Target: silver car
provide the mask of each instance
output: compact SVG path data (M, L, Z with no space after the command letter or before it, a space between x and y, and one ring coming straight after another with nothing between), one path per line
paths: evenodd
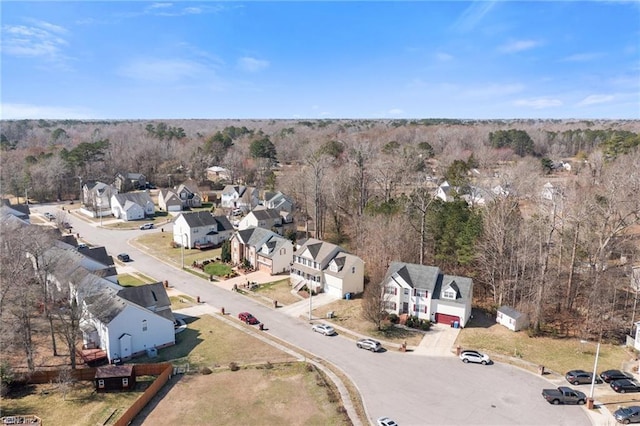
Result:
M617 422L624 424L636 423L640 423L640 406L629 406L627 407L622 407L615 411L613 414Z
M366 349L372 351L372 352L376 352L382 349L382 347L381 343L373 339L365 338L366 339L361 339L356 342L357 347L362 349Z
M335 330L332 326L325 324L314 324L312 327L312 331L321 333L322 334L326 336L330 336L334 334L335 334Z
M475 363L479 363L485 365L489 364L491 361L488 355L479 352L474 350L463 350L459 356L461 360L465 363L469 363L470 362Z

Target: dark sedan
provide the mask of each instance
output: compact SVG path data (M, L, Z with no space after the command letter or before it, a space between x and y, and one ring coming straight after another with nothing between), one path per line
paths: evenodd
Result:
M613 390L619 393L634 392L640 392L640 384L638 381L629 379L623 379L619 380L611 381L610 385Z
M600 373L600 377L607 383L609 383L612 381L623 379L631 379L632 377L630 374L623 372L619 370L607 370Z
M570 383L574 385L585 384L591 384L593 381L593 373L582 370L572 370L567 372L565 376L566 380ZM595 383L602 383L602 380L596 376Z
M624 424L636 423L640 423L640 406L631 406L625 407L620 408L613 413L614 417L617 422Z

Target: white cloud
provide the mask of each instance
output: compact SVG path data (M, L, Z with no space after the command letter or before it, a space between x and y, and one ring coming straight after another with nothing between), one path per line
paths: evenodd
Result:
M2 50L5 54L24 57L41 57L50 60L57 60L62 59L62 49L69 44L66 40L57 34L66 33L65 29L61 27L41 21L38 21L35 26L13 25L7 25L2 27Z
M437 54L436 52L436 59L441 62L445 62L449 61L453 59L453 56L447 53L442 52L438 52Z
M614 96L612 95L590 95L588 96L578 103L579 106L587 106L597 104L606 103L610 102L614 100Z
M266 68L270 65L268 61L264 60L260 60L255 58L249 57L243 57L238 60L238 67L243 70L249 72L257 72L262 70Z
M541 43L533 40L517 40L505 44L499 47L498 51L505 53L515 53L531 49L537 47Z
M206 71L206 67L195 61L174 59L170 60L160 59L139 59L127 65L122 67L118 71L119 74L126 77L139 80L155 82L176 82L185 79L193 78L201 74Z
M563 61L572 62L585 62L594 60L599 58L603 56L603 54L601 53L594 52L592 53L584 53L574 54L566 57L562 59Z
M74 108L54 106L50 106L7 103L0 105L0 119L6 120L29 119L90 119L95 118L85 108Z
M535 109L544 109L562 106L563 102L557 99L543 98L536 98L532 99L522 99L514 101L514 105L523 107L527 107Z
M481 1L479 2L472 2L462 13L453 25L453 29L458 31L465 32L473 30L480 22L483 18L494 6L497 3L493 1Z
M154 3L147 8L151 9L155 9L168 8L173 6L173 4L171 3Z
M388 112L389 115L396 116L402 115L405 112L401 109L395 108L391 109Z

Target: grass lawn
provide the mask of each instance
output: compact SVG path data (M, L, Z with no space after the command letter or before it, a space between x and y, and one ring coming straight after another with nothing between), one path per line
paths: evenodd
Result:
M338 426L351 424L345 415L338 411L339 401L335 398L336 393L332 386L327 386L319 372L303 363L274 364L271 368L243 368L237 371L217 371L209 375L191 375L172 378L166 394L149 414L145 412L144 424L162 425L195 424L210 425L217 424L240 425L261 424L306 425L315 426L334 425ZM190 419L197 419L197 422L186 421Z
M335 317L327 320L338 325L362 334L385 341L399 344L406 341L408 346L417 346L423 338L424 334L420 332L402 329L393 327L386 330L377 330L375 324L368 322L362 318L362 299L357 298L349 300L342 299L321 307L312 310L315 317L326 318L326 314L330 311L334 312Z
M508 362L507 356L533 363L533 369L542 364L547 369L562 375L573 369L583 369L587 371L592 371L596 352L596 343L581 343L579 339L543 337L529 337L525 330L515 333L498 324L494 324L488 327L474 327L472 319L471 325L461 330L456 344L464 348L473 348L487 352L495 358ZM603 371L609 369L620 369L624 362L631 360L631 353L625 347L618 345L602 344L599 355L598 366L598 371Z
M173 311L189 307L196 305L196 301L192 297L184 295L178 296L170 296L171 308Z
M212 275L218 277L223 277L231 273L233 269L229 265L217 262L213 262L208 264L204 268L204 272L208 275Z
M121 286L126 287L139 286L156 282L158 282L142 274L119 274L118 277L118 281Z
M145 217L144 219L131 221L122 221L114 223L103 223L103 228L114 229L124 229L128 230L133 229L138 229L142 225L146 223L153 223L156 228L162 227L162 225L166 225L167 223L171 222L172 218L165 213L151 217ZM103 222L115 219L110 216L103 218ZM100 222L100 218L88 218L93 222Z
M141 235L132 241L148 253L176 265L182 265L182 248L172 248L171 243L174 236L168 232L154 232ZM185 266L191 265L195 261L202 261L208 259L214 259L221 255L221 248L207 250L187 249L184 250L184 262Z
M289 278L285 278L274 282L262 284L256 289L252 291L247 291L245 294L261 296L272 301L277 301L279 306L284 306L303 300L302 298L291 293L291 287Z

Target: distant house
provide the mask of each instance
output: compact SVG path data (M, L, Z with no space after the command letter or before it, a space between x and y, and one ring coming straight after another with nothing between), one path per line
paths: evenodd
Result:
M453 201L453 193L452 195L453 190L452 188L447 181L443 181L438 187L436 191L435 197L440 199L445 202L448 202Z
M237 185L227 185L223 190L221 196L221 207L226 208L238 208L248 212L259 204L259 192L256 188Z
M453 325L457 322L460 327L464 327L470 319L473 290L473 281L469 278L442 274L438 267L398 262L392 262L388 269L382 284L384 310L390 313L394 313L398 315L407 314L438 323Z
M251 211L239 222L238 227L239 230L256 227L272 230L274 232L280 235L284 235L290 231L295 231L295 224L293 219L293 215L284 211L280 212L274 209L269 209L258 207Z
M134 389L136 385L136 378L133 364L129 364L127 365L112 365L97 367L94 380L95 382L95 388L97 392L118 391L126 391Z
M348 293L361 293L364 288L364 262L358 257L347 252L339 246L326 242L310 238L299 244L293 257L290 276L296 288L300 288L304 285L316 292L322 292L330 294L338 298L342 298Z
M541 193L541 197L545 200L553 201L559 197L562 193L562 189L558 186L554 185L550 182L546 182L543 186Z
M2 216L11 216L20 220L28 224L30 223L30 209L28 204L11 204L9 199L2 199L0 205Z
M518 331L527 328L529 324L528 318L527 314L518 311L514 309L507 306L503 306L498 309L496 317L496 322L506 327L512 331Z
M118 191L114 186L101 182L96 181L94 182L87 182L83 187L83 198L82 200L87 213L94 217L98 217L111 215L111 209L110 205L112 196L118 193Z
M212 166L206 169L206 174L207 180L214 182L223 181L227 181L231 180L231 174L229 170L219 166Z
M135 190L146 189L146 178L144 174L138 173L120 173L120 172L115 175L114 186L118 192L126 192Z
M182 203L183 208L202 207L202 197L197 191L197 189L191 188L185 184L180 184L176 191L176 192Z
M206 248L218 246L224 241L230 239L234 231L233 227L229 220L224 216L213 216L210 212L204 211L188 212L179 214L174 221L173 230L173 241L178 244L187 248Z
M263 202L263 206L269 209L273 209L279 211L283 211L293 213L295 205L292 199L286 195L279 191L275 193L269 192L265 193L265 198Z
M231 255L232 263L238 265L247 262L255 269L266 272L272 275L289 271L293 256L293 245L291 241L269 230L261 228L255 227L236 232L231 239Z
M160 210L168 212L177 212L182 211L182 201L178 195L174 190L170 189L161 189L158 194L158 206Z
M116 194L111 197L111 210L114 217L128 221L144 219L147 216L153 216L155 213L155 206L151 198L147 192L135 192L131 193L124 193Z

